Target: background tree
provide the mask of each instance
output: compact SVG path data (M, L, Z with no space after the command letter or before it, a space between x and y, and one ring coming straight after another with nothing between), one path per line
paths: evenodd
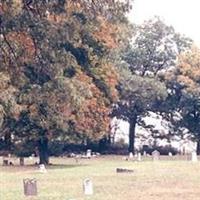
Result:
M121 101L116 105L114 110L113 115L126 120L130 123L129 138L129 152L134 152L135 129L136 123L144 124L139 122L141 122L141 118L150 111L159 111L163 110L160 106L163 101L168 98L168 93L167 88L164 82L163 74L165 74L166 70L175 64L179 53L188 49L191 45L192 41L188 38L176 33L173 27L167 25L158 18L156 16L155 18L145 22L140 26L136 27L136 29L132 44L128 45L122 53L122 58L127 64L127 69L123 68L123 72L120 72L121 77L119 86L120 98Z
M161 70L175 65L178 55L183 51L184 51L190 47L192 43L192 40L176 32L173 27L166 24L158 17L155 17L135 27L135 34L133 37L133 41L124 54L124 59L130 66L130 70L134 73L136 73L142 76L148 73L155 75Z
M173 122L177 129L184 127L188 129L192 136L192 139L197 142L197 153L200 154L200 136L199 132L200 124L200 103L199 99L200 95L199 79L200 75L200 49L194 46L191 49L184 53L179 56L177 67L172 71L168 71L165 75L167 82L177 89L173 91L173 95L177 95L177 101L173 104L177 106L176 107L175 111L179 113L179 118Z
M129 122L130 126L129 127L129 152L135 153L134 142L135 144L135 132L136 124L141 122L142 117L146 112L150 111L155 111L161 101L165 100L167 94L167 90L164 83L160 82L157 78L142 77L137 75L133 75L130 71L124 70L120 73L121 76L119 88L120 94L120 102L114 106L113 115L119 118Z

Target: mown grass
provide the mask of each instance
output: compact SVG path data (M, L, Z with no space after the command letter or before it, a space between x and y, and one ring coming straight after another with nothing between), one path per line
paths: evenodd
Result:
M23 167L18 166L0 167L0 200L23 200L27 199L36 200L67 200L71 199L76 200L200 200L200 163L193 163L190 161L177 160L161 161L154 162L150 160L140 162L126 161L119 156L107 156L88 160L81 159L78 164L73 158L53 158L51 161L54 165L47 167L48 171L46 174L39 173L37 167L29 164L35 161L26 160L27 165ZM23 193L23 178L36 178L38 183L38 197L25 197ZM89 178L93 181L94 189L94 195L90 196L86 196L83 194L82 183L85 178ZM116 174L116 167L124 167L135 170L133 174Z

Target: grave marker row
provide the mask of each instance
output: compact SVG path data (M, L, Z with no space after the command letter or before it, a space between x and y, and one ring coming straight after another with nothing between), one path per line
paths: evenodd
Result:
M37 196L38 194L37 184L37 180L35 178L31 179L26 178L28 179L23 179L24 193L25 196ZM91 180L87 178L83 182L83 191L85 195L93 195L93 184Z

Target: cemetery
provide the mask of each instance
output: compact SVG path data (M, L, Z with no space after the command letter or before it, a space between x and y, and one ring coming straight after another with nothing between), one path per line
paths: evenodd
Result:
M24 165L20 167L19 159L12 158L13 166L0 166L0 198L6 200L23 200L27 199L48 200L72 199L81 200L87 199L102 200L114 200L112 199L120 200L126 198L127 200L136 199L152 200L183 199L189 200L198 199L200 187L200 176L199 172L200 162L192 160L192 155L182 156L158 156L156 153L156 157L155 162L153 156L148 157L141 155L141 162L137 158L127 161L121 156L101 156L88 159L80 159L77 164L74 158L62 157L52 157L51 160L52 165L46 166L39 166L34 165L38 158L31 159L27 158L24 159Z
M200 18L198 1L146 0L0 0L0 200L200 200L200 194L200 48L199 44L200 29L196 20Z

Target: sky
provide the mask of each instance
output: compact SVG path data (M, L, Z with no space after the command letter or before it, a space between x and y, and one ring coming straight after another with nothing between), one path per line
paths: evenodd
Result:
M161 17L161 18L165 23L173 26L177 32L179 32L189 37L194 40L197 45L200 46L200 22L199 24L200 18L200 0L134 0L133 8L132 12L130 16L131 21L137 24L139 24L148 19L151 18L156 15Z

